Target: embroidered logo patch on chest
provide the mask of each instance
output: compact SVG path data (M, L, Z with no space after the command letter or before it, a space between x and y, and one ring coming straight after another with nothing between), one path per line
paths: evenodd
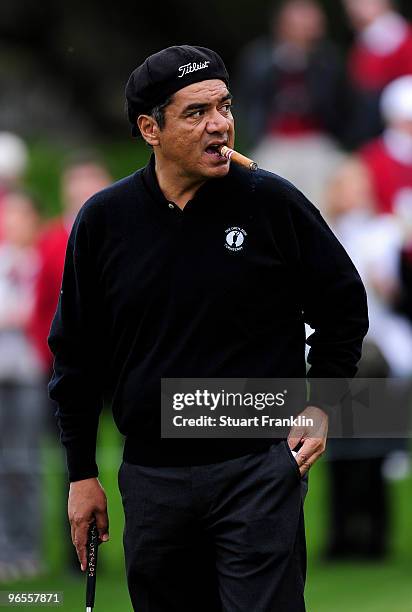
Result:
M233 251L239 251L243 249L244 244L247 234L245 230L241 228L237 227L231 227L225 230L225 246L228 250Z

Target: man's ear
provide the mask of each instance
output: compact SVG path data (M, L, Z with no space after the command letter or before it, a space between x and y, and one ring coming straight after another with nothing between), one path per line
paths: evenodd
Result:
M137 119L137 125L145 141L151 146L155 146L159 145L159 128L157 123L155 119L148 115L140 115Z

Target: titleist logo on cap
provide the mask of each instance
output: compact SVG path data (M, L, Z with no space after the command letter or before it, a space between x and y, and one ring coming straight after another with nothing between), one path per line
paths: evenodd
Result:
M180 74L178 74L178 78L182 77L186 74L190 73L207 68L210 62L211 61L204 61L206 62L198 63L194 62L183 65L178 68L178 70Z

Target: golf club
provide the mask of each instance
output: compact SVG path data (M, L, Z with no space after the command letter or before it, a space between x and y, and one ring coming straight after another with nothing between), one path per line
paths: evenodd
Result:
M89 527L87 546L87 567L86 590L86 612L92 612L94 606L96 582L97 562L98 552L99 536L97 526L94 520Z

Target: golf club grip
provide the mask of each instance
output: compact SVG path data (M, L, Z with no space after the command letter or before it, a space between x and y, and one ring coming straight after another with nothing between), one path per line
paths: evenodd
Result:
M86 591L86 606L93 608L94 605L95 595L97 564L98 553L99 535L95 521L89 526L87 548L87 568Z

